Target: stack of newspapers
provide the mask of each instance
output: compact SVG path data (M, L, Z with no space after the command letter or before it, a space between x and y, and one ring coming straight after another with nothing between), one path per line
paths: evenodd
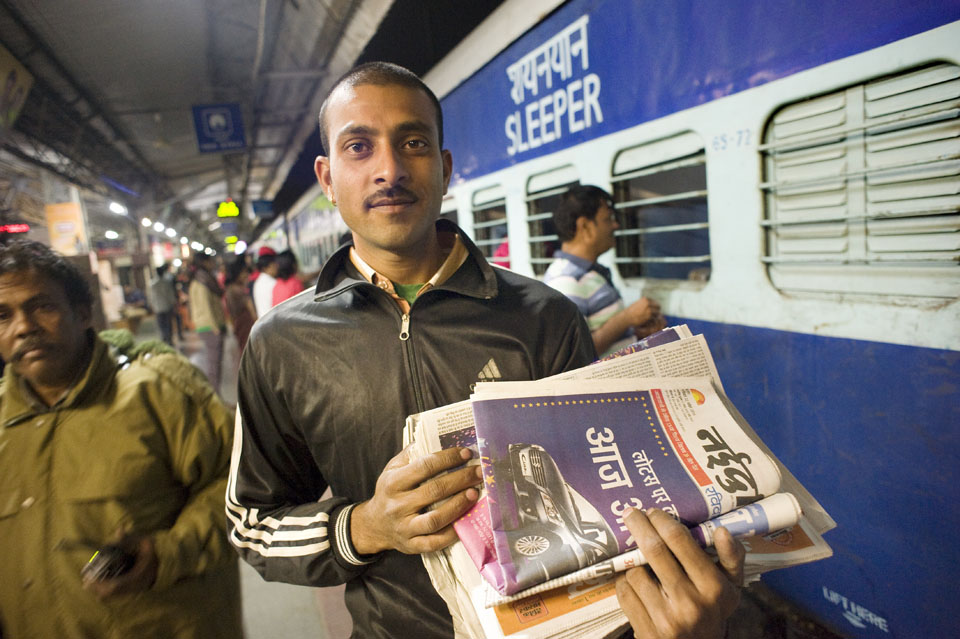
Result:
M709 553L717 526L728 528L746 546L745 575L748 582L767 571L817 560L833 554L821 535L836 525L829 515L763 443L725 395L705 339L682 326L668 328L589 366L535 382L478 383L471 399L408 417L404 435L413 457L455 446L472 446L483 469L484 486L477 504L454 524L460 540L445 550L422 556L433 583L451 610L457 637L534 639L613 636L627 624L615 596L614 574L645 562L622 519L625 508L658 508L678 518Z

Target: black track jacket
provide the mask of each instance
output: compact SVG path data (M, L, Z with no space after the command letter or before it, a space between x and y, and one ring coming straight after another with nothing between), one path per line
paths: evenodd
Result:
M415 636L419 639L449 638L454 635L447 607L433 588L419 556L390 551L374 557L357 557L349 541L349 506L371 498L382 469L402 448L402 429L407 415L468 398L473 384L481 380L533 380L588 364L596 358L590 333L576 306L561 294L535 280L489 265L476 247L460 232L469 256L445 283L418 296L406 320L390 295L364 280L349 260L347 246L337 252L324 265L315 291L307 291L274 308L256 323L242 358L239 379L239 406L227 499L228 536L243 558L268 580L315 586L347 584L345 597L357 638ZM437 231L459 231L454 224L440 220ZM335 497L318 501L328 485ZM404 322L408 327L408 338L400 338Z

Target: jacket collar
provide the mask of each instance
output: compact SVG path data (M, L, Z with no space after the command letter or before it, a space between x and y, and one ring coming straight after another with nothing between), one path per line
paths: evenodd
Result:
M476 246L455 223L439 218L437 225L437 232L456 232L468 253L466 260L452 276L434 290L445 290L471 297L490 299L498 294L497 278L494 269ZM376 288L365 279L350 261L349 254L351 244L347 244L336 251L323 266L319 275L314 297L314 301L323 301L334 297L351 288L365 285Z
M11 426L36 415L56 410L75 407L93 394L101 391L116 372L117 362L110 353L107 344L93 333L93 351L90 362L84 373L63 399L54 407L39 406L23 394L22 378L14 373L11 366L7 366L0 387L0 428Z

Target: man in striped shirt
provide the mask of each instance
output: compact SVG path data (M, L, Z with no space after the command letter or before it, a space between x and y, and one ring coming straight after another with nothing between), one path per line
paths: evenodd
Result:
M597 258L615 245L614 231L619 227L615 217L612 197L600 187L585 185L572 186L563 196L553 218L557 233L562 243L561 249L554 253L555 260L544 274L544 282L573 300L587 320L597 352L603 355L664 328L666 324L658 303L645 297L627 306L612 282L610 270L596 262Z

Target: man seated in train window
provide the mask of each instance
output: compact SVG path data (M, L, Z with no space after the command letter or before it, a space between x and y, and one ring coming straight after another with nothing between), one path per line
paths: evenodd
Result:
M0 557L0 635L6 637L199 638L236 637L242 635L238 564L221 526L234 420L191 362L167 347L108 345L92 328L93 295L82 275L70 262L39 242L19 240L0 247L0 355L9 363L0 384L0 537L5 545Z
M463 465L472 456L468 448L455 447L411 460L401 442L406 415L466 399L475 383L494 369L503 380L531 380L587 365L596 356L586 323L573 302L538 281L489 264L480 249L451 221L438 219L452 171L452 154L443 147L441 106L432 91L408 70L387 63L366 63L337 81L320 110L321 140L326 153L314 163L319 182L352 231L353 242L338 249L323 267L312 295L297 295L258 320L242 359L238 383L237 439L227 498L230 538L242 556L268 579L313 586L346 584L345 601L354 623L352 637L368 639L416 636L420 639L450 639L455 635L451 614L432 584L419 554L439 550L457 541L452 523L476 503L482 478L477 466ZM643 530L646 547L668 571L655 574L671 597L667 606L634 577L623 585L625 612L644 629L640 606L678 628L696 628L698 637L720 637L737 589L699 548L678 547L672 534L661 540L655 529ZM743 564L734 547L727 557L735 568ZM721 593L711 599L693 592ZM321 498L328 485L334 497Z
M563 293L575 303L586 318L597 352L601 354L611 352L664 328L666 324L657 302L645 297L627 306L612 281L610 269L597 263L598 257L615 246L615 232L619 227L615 217L612 197L600 187L586 185L575 185L564 194L553 216L554 225L562 244L544 275L544 282Z

